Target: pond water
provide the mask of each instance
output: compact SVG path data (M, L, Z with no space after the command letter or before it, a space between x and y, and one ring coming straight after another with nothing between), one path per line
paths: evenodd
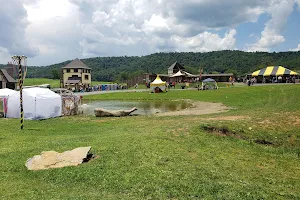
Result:
M89 115L94 115L94 109L97 108L101 108L109 110L129 110L136 106L137 110L132 113L132 115L151 115L151 114L167 112L181 110L188 108L192 106L190 103L183 101L86 101L86 100L82 102L83 108L83 113Z

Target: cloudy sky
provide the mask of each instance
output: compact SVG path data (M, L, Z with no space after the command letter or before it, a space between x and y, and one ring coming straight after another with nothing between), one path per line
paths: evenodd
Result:
M83 58L101 56L119 56L146 55L157 52L204 52L228 49L234 49L246 51L295 51L300 50L300 0L157 0L0 0L0 63L6 64L10 59L10 55L28 55L28 65L48 65L76 58Z

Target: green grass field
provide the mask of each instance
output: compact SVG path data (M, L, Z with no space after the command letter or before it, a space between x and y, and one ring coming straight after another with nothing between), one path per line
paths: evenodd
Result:
M210 102L221 102L231 108L229 112L198 116L193 115L187 116L159 117L155 116L135 116L119 118L101 118L80 116L59 118L40 121L25 121L25 127L24 131L19 131L19 119L0 119L1 132L0 169L0 195L2 199L186 199L300 199L300 85L276 85L272 86L223 88L214 91L180 90L172 90L166 93L150 94L146 92L114 93L88 96L84 99L115 100L164 100L187 99ZM44 151L53 150L61 152L81 146L92 146L92 150L99 158L75 167L37 171L28 171L24 165L27 159ZM217 132L208 132L204 127L213 127L217 129L226 129L232 133L229 137ZM272 145L257 144L255 140L268 141Z
M26 78L24 82L25 87L26 86L39 85L46 84L50 84L51 88L59 88L60 86L59 80L57 79L38 78ZM110 83L108 82L92 81L92 85L103 84Z

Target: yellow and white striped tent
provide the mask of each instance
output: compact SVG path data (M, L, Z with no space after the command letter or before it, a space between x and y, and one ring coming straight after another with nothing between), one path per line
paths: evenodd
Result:
M154 93L157 87L158 88L163 92L166 92L166 82L161 80L161 79L158 74L156 78L151 84L150 82L150 91L151 89Z
M295 72L281 66L267 66L269 67L259 70L256 71L251 74L253 76L277 76L290 75L294 76L292 75L297 75L299 74Z

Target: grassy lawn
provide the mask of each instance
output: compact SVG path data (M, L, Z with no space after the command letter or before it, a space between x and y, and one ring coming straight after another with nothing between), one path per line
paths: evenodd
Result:
M39 85L46 84L50 84L51 88L59 88L60 86L59 80L57 79L38 78L26 78L24 82L25 87L26 86ZM103 84L107 84L111 82L104 82L96 81L92 81L92 85Z
M24 82L25 87L26 86L39 85L46 84L50 84L51 88L59 88L60 86L59 80L58 79L54 79L40 78L26 78Z
M300 85L271 86L222 88L212 91L203 91L175 90L160 94L150 94L146 92L114 93L90 96L85 96L86 99L113 100L165 100L188 99L211 102L220 102L232 108L229 112L210 115L198 116L193 115L189 116L160 117L156 116L138 116L118 118L74 117L66 117L40 121L25 121L25 130L19 131L19 119L0 119L1 132L0 167L1 199L189 199L300 199ZM37 171L28 171L24 165L27 159L43 151L52 150L61 152L81 146L92 146L92 151L101 157L88 163L75 167ZM217 132L208 132L202 128L208 126L229 130L234 133L230 136L225 136ZM265 140L273 145L256 144L256 140ZM228 117L244 117L236 120L226 120Z

